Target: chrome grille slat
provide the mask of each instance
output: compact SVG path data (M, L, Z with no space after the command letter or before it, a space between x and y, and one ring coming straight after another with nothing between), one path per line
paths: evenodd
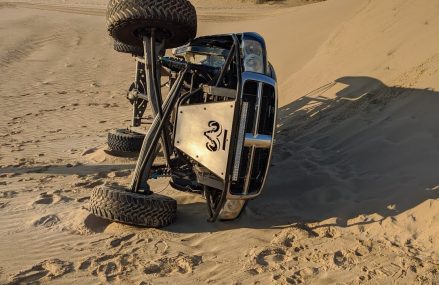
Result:
M256 101L255 108L256 116L253 128L253 136L257 136L261 113L262 94L263 88L263 84L262 82L258 82L257 99L257 103ZM253 169L256 147L252 145L251 150L249 165L246 176L244 185L243 194L246 195L248 194L251 180L251 176Z
M238 140L234 166L232 179L233 181L237 181L238 179L241 162L242 148L243 150L245 135L245 128L247 119L248 109L248 103L243 101L242 106L241 119L240 123Z

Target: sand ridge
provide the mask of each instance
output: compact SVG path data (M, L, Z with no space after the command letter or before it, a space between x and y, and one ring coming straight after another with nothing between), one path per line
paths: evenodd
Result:
M295 7L287 4L254 6L248 3L199 1L200 26L199 35L249 30L259 32L266 38L271 61L278 71L281 104L272 170L263 196L251 202L242 217L235 222L210 224L206 222L206 206L202 198L171 190L166 179L152 181L152 189L179 200L178 222L163 230L136 228L99 219L88 212L90 190L103 184L128 185L136 159L111 156L105 150L106 132L130 123L130 106L124 95L134 75L134 64L130 56L114 52L105 28L104 1L43 1L21 4L0 2L0 98L0 284L7 284L195 284L435 284L439 282L438 225L439 215L437 165L439 161L438 93L439 59L437 50L439 29L438 4L433 0L349 1L335 0Z

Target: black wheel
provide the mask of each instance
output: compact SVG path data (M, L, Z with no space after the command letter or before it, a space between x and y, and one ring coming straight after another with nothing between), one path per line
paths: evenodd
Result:
M118 129L112 131L108 133L108 146L111 151L121 152L126 153L136 153L140 152L143 142L145 135L133 132L127 129Z
M135 56L143 56L144 52L143 47L135 46L128 45L123 43L116 40L114 42L114 50L116 50L118 52L131 54Z
M107 12L107 20L108 30L113 38L125 44L133 46L143 46L140 35L147 33L153 27L156 31L156 36L158 41L165 40L165 48L172 48L180 46L195 38L197 30L197 17L195 8L188 0L110 0Z
M133 225L146 227L159 228L167 226L171 224L176 220L177 210L177 202L173 199L169 197L156 194L147 195L130 192L123 189L105 186L93 189L90 201L90 211L95 215L110 220Z

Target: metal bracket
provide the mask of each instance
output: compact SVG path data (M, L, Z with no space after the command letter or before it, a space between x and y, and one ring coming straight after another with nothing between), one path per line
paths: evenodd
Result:
M203 92L209 94L209 95L226 97L231 99L235 99L236 97L236 90L234 89L225 88L213 86L205 85L203 85Z

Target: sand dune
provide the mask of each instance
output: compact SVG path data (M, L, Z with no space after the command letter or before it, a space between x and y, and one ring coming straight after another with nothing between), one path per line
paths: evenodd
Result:
M437 1L393 0L332 0L301 6L299 1L273 5L255 5L230 1L195 1L200 15L199 35L247 30L260 32L267 40L271 61L278 71L281 105L276 149L269 181L262 197L252 202L238 222L210 224L206 222L206 207L202 199L170 189L165 178L152 182L152 188L179 201L178 222L163 230L143 229L104 221L89 214L87 208L91 188L105 184L127 184L134 165L135 158L120 158L108 155L104 146L108 130L128 124L130 104L124 97L133 73L133 63L129 56L115 53L105 30L105 1L55 1L0 2L0 166L0 284L77 284L435 284L439 283L439 244L436 238L439 230L439 180L435 168L439 162L439 117L435 103L439 103L439 22Z

